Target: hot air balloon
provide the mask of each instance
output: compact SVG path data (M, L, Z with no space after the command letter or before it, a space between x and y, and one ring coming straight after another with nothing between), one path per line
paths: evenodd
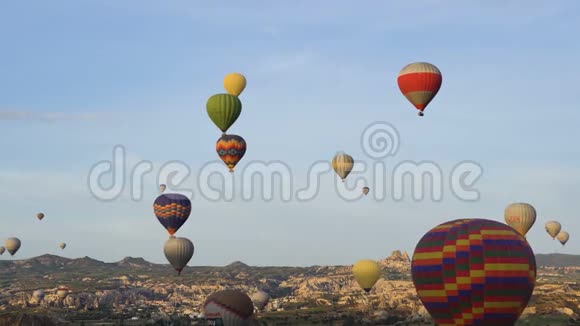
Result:
M253 313L253 303L249 296L238 290L233 290L229 289L216 292L209 296L204 304L204 313L206 320L213 321L215 325L240 326L248 326Z
M370 189L369 187L363 187L363 191L364 195L367 195L369 193Z
M563 245L565 245L569 239L569 233L564 231L560 231L557 236L557 240Z
M32 295L36 302L40 302L44 299L45 295L45 291L41 289L37 290L35 290Z
M161 184L159 187L159 191L162 193L166 190L166 186L165 184Z
M179 276L183 269L191 259L194 253L194 245L189 239L181 237L177 237L171 236L164 246L164 253L166 258L178 273Z
M65 249L66 245L66 243L62 243L58 246L62 249Z
M59 299L64 300L68 295L70 291L70 290L68 287L64 286L59 286L57 289L57 297L58 295Z
M37 216L38 220L42 220L43 219L45 215L42 213L38 213Z
M423 112L427 106L437 94L442 84L442 77L441 73L437 67L429 63L423 62L418 62L416 63L412 63L404 67L400 72L398 78L398 86L405 97L420 111L418 116L423 116Z
M333 159L332 164L333 168L339 177L344 181L351 171L354 165L354 159L349 155L345 153L338 153Z
M261 311L265 308L268 303L270 299L270 295L266 292L261 290L252 295L251 299L258 310Z
M242 74L238 73L229 73L224 79L224 87L226 91L230 94L235 96L239 96L242 93L246 86L246 79Z
M188 219L191 211L191 202L186 196L179 194L161 194L155 201L153 206L155 215L159 221L167 230L170 235L174 235L177 231Z
M18 238L12 237L8 239L7 239L5 243L6 250L10 253L11 257L12 256L19 250L21 246L21 242Z
M230 94L216 94L209 98L206 104L207 112L210 118L214 123L224 134L238 118L242 110L242 104L238 97Z
M440 325L514 325L530 299L535 285L536 273L536 265L534 253L525 239L514 229L500 222L483 219L460 219L441 224L427 232L417 244L412 261L412 277L418 296L436 323Z
M504 216L506 223L520 233L524 237L534 224L536 220L536 212L535 208L531 205L527 203L512 203L505 209Z
M6 250L5 247L1 246L0 249L0 255L4 255L3 254L5 251Z
M561 230L561 225L559 222L555 221L548 221L545 225L545 229L548 234L554 239L555 239L558 234Z
M364 291L368 293L379 279L381 276L381 269L377 262L373 260L365 259L359 261L354 265L352 269L355 279Z
M234 172L234 168L238 162L242 159L245 154L246 150L246 144L245 140L241 137L237 135L224 135L219 138L216 144L216 150L220 158L228 167L230 172Z

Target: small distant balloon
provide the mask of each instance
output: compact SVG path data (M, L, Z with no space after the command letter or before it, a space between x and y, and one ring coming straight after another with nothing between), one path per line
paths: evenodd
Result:
M559 222L555 221L548 221L545 225L545 229L548 234L549 234L554 240L561 230L561 225Z
M239 73L229 73L224 79L224 87L226 91L230 94L235 96L239 96L242 93L246 86L246 77Z
M154 212L158 220L166 229L170 235L174 235L181 226L186 222L190 215L191 211L191 201L186 196L179 194L163 194L158 196L153 205Z
M41 302L45 296L45 291L41 289L37 290L36 289L33 293L33 297L37 302Z
M234 172L235 167L245 154L247 146L245 140L240 136L231 134L220 137L216 143L216 151L221 160L226 164L230 172Z
M165 184L161 184L159 187L160 192L162 193L166 190L166 186Z
M214 124L225 134L226 132L238 118L242 110L242 104L238 97L230 94L215 94L208 99L206 105L207 113Z
M517 231L524 237L534 224L536 220L536 212L535 208L531 205L527 203L512 203L505 209L504 214L504 218L507 224Z
M6 248L3 246L1 247L0 248L0 255L3 255L4 251L5 253Z
M370 191L369 187L363 187L363 191L364 195L367 195L369 192Z
M557 239L563 246L568 242L569 238L569 233L564 231L562 231L557 234Z
M376 261L368 259L364 259L359 261L353 266L352 271L354 275L355 279L359 285L364 291L368 293L379 279L380 279L381 275L381 269L379 265Z
M62 243L58 246L62 249L65 249L66 245L66 243Z
M423 112L439 91L442 83L442 75L439 69L432 64L424 62L416 62L405 66L400 72L398 78L398 86L403 94L419 111L419 116L423 116Z
M19 250L21 246L21 242L18 238L12 237L8 239L7 239L5 243L6 250L10 253L11 257L12 256Z
M177 237L171 236L169 240L165 243L164 248L164 253L166 258L178 273L179 276L183 269L191 259L194 253L194 246L192 242L187 238Z
M261 290L252 295L251 298L254 303L254 304L259 311L261 311L265 308L268 303L270 299L270 295L266 292Z
M354 159L349 155L345 153L339 153L332 159L332 165L334 170L337 174L344 182L345 178L349 175L354 165Z
M45 213L38 213L37 216L38 219L41 220L43 219L45 215L43 214Z
M68 295L70 291L70 290L68 287L64 286L59 286L57 289L57 297L58 295L59 299L64 300Z

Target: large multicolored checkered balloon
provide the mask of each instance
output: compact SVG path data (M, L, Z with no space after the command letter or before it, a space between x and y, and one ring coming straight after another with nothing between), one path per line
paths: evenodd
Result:
M189 217L191 210L191 201L186 196L179 194L162 194L154 201L154 213L161 224L166 228L170 235L174 235L177 231L186 221Z
M514 325L523 310L527 305L534 288L536 276L536 264L534 254L528 243L517 231L500 222L483 219L462 219L444 223L434 228L424 235L417 245L412 259L412 278L419 297L434 320L439 326L456 325Z

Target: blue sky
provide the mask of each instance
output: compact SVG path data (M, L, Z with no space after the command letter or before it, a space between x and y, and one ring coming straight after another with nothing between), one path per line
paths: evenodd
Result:
M168 236L151 211L158 183L153 173L144 179L146 192L142 201L132 201L127 187L119 199L105 203L92 196L86 182L90 170L98 161L110 160L115 144L126 148L129 169L142 160L152 161L156 171L167 161L183 161L192 167L191 185L201 166L218 158L213 146L220 133L207 116L204 104L209 96L223 92L223 76L237 70L245 75L249 83L240 97L245 108L230 132L245 137L249 150L237 169L241 171L248 162L280 160L291 167L296 188L306 185L308 168L314 161L331 160L336 151L344 150L358 160L372 162L362 151L359 138L366 125L385 120L397 128L401 141L397 155L387 159L390 169L401 161L433 161L440 165L446 177L456 163L472 159L485 170L476 184L481 199L468 203L455 198L445 184L443 201L374 201L370 198L345 203L335 192L332 173L324 174L319 197L307 203L281 200L244 202L238 195L233 202L212 203L194 194L192 216L176 235L189 237L197 246L192 265L223 265L238 259L253 265L351 264L362 258L381 259L397 248L411 252L423 233L442 222L464 216L503 220L503 209L512 201L530 201L538 210L538 221L527 237L536 252L580 253L576 238L580 174L578 145L580 114L574 99L580 79L580 44L575 42L580 4L575 1L479 1L368 1L364 6L346 1L246 1L242 3L174 1L68 1L51 2L33 1L6 2L0 5L0 148L3 154L0 160L0 237L18 236L24 244L16 257L25 258L47 253L114 261L131 256L165 263L161 247ZM422 119L397 89L396 76L402 67L417 60L435 63L443 73L443 87ZM543 223L556 218L572 236L565 248L553 242L544 231ZM42 210L47 217L39 222L34 215ZM57 245L64 240L68 245L64 252Z

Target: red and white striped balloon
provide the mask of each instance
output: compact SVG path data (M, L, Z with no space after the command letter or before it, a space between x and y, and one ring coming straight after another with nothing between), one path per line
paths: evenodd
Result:
M398 79L398 86L405 97L420 111L418 116L423 116L423 112L427 106L432 100L438 92L442 83L442 75L438 68L430 63L422 62L418 62L416 63L412 63L404 67L399 74Z

